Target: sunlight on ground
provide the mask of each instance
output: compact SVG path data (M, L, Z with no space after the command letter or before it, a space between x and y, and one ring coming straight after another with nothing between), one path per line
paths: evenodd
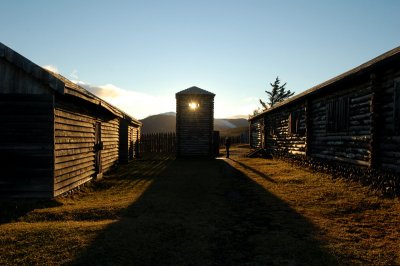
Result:
M153 264L240 264L252 262L260 264L299 264L328 265L343 264L394 265L399 263L400 229L400 199L387 199L379 197L366 187L341 179L333 179L328 175L317 173L277 160L245 157L249 149L232 147L230 160L221 156L222 160L175 160L167 157L139 160L123 166L100 181L84 187L81 191L66 197L60 197L51 204L29 204L16 217L14 209L1 209L3 221L0 225L0 264L64 264L74 262L89 263L97 262L118 264L139 262Z

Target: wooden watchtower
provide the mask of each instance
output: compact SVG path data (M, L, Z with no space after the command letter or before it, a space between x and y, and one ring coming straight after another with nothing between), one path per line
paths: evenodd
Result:
M177 157L213 157L213 138L214 116L214 100L215 94L197 87L192 87L176 93L176 123L177 145Z

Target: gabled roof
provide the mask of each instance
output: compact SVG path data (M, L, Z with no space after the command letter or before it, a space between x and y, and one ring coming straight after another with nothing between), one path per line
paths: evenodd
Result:
M60 93L64 93L64 83L49 73L41 67L37 65L0 42L0 58L4 58L7 61L13 64L19 68L23 70L28 74L39 80L43 83L47 85L52 89Z
M400 60L400 46L399 46L371 60L337 76L322 83L311 88L284 101L277 104L273 107L257 115L250 118L250 120L257 118L268 112L272 111L309 96L320 92L340 82L347 80L356 76L370 72L384 64L389 62L393 60Z
M48 86L56 92L62 94L68 94L80 98L93 104L101 106L105 109L117 116L125 119L136 125L141 125L142 123L138 120L130 116L121 110L117 108L93 94L59 74L45 69L37 65L0 42L0 58L3 58L9 62L22 69L28 74L32 76Z
M176 92L177 97L179 95L207 95L214 96L216 95L208 91L202 89L195 86L191 86L193 87L188 88L177 93Z

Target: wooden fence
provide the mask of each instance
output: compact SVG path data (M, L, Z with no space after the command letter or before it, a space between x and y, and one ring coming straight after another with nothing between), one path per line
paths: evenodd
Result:
M139 154L149 153L170 154L175 154L176 150L176 132L171 132L169 133L154 133L142 134L139 143ZM242 134L237 136L230 136L231 142L232 145L241 144L249 144L249 134ZM221 136L219 139L219 147L225 146L225 136ZM218 151L215 152L218 154Z
M176 152L176 135L173 131L169 133L153 133L145 134L141 135L141 137L139 143L139 150L140 154L147 153L156 153L171 154Z
M231 145L244 144L249 144L249 135L248 133L244 133L236 136L230 136L231 144ZM225 146L225 144L226 136L221 136L220 139L220 147Z

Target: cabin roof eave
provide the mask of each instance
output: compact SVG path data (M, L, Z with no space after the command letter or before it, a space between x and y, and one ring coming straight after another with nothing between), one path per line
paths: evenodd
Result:
M284 101L277 104L273 107L266 110L261 113L251 117L247 120L250 121L259 118L265 114L278 109L287 105L292 104L302 99L321 92L330 87L336 84L359 74L364 73L368 71L372 71L376 67L378 67L393 58L398 57L400 58L400 46L399 46L380 55L356 67L337 76L317 85L290 98Z
M97 96L59 74L43 68L39 66L0 42L0 58L4 58L4 59L22 70L48 86L56 92L62 95L70 95L84 100L91 103L102 107L116 116L128 120L132 124L142 127L142 123L138 120L127 114L118 108L103 100Z

